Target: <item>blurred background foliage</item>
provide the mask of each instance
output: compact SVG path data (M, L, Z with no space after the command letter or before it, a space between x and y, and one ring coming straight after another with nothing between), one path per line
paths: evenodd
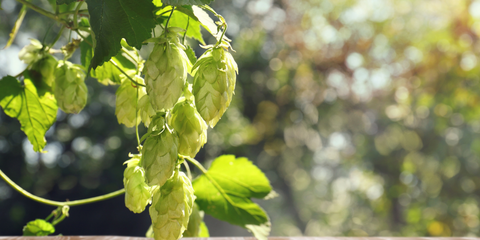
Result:
M272 221L272 236L477 236L480 230L479 212L480 176L480 68L477 57L480 51L480 1L466 0L278 0L218 0L211 5L229 22L228 34L233 40L234 56L239 66L236 94L231 106L217 126L208 132L208 143L196 158L207 163L223 153L249 157L266 173L280 197L259 203L268 211ZM58 121L47 134L47 154L34 153L17 122L0 113L0 168L26 189L40 196L57 200L86 198L122 188L123 162L135 148L134 130L119 126L114 115L115 87L104 87L89 78L89 106L78 115L58 114ZM58 232L68 235L108 234L121 235L143 235L149 224L148 214L133 215L123 205L123 197L72 209L70 217L57 226ZM22 226L29 220L46 217L52 209L33 202L16 193L4 183L0 181L0 235L20 235ZM27 44L29 37L42 38L52 22L30 10L15 43L10 49L0 51L0 75L16 74L25 68L17 58L18 51ZM12 0L3 0L0 15L0 45L4 46L21 5ZM228 228L212 218L207 223L213 235L247 235L238 228ZM141 51L148 54L148 47Z

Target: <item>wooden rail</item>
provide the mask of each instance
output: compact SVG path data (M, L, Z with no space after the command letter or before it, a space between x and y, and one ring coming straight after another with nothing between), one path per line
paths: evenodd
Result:
M268 240L480 240L480 238L472 237L269 237ZM11 236L7 237L0 237L0 240L147 240L147 238L137 237L109 236L56 236L36 237L32 237ZM185 240L257 240L252 237L211 237L209 238L182 238Z

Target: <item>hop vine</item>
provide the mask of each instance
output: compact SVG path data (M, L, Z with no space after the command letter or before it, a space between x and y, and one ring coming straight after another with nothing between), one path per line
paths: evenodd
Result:
M18 119L36 151L42 151L46 143L44 136L49 127L55 122L55 115L58 108L67 113L78 114L88 103L87 75L106 85L117 85L115 113L119 124L135 128L138 142L137 152L129 155L123 177L124 190L85 200L57 202L41 198L30 194L14 183L0 170L0 176L21 193L34 200L58 207L54 220L49 224L50 217L30 222L25 226L24 233L32 235L48 235L55 231L53 226L68 216L69 207L103 200L125 193L125 206L134 213L140 213L148 209L152 222L150 234L157 240L176 240L185 235L191 237L208 236L208 230L202 219L205 213L248 229L259 239L265 239L270 229L270 221L264 210L251 201L252 197L267 196L272 190L270 184L263 173L250 162L240 158L221 156L214 161L210 170L206 169L194 158L207 142L207 127L213 128L222 117L232 101L234 93L238 68L232 55L230 41L225 35L227 24L224 18L206 5L210 0L183 1L156 1L155 5L150 1L140 1L126 10L112 6L105 0L72 1L57 1L52 7L55 13L41 8L25 0L16 0L22 4L58 22L62 26L53 43L45 43L34 39L20 51L19 58L29 66L16 77L8 76L0 79L0 105L8 116ZM213 35L217 42L202 47L206 49L198 61L192 48L186 40L187 36L204 44L200 29L200 25ZM68 44L57 49L53 48L65 29L69 29ZM139 48L150 43L153 48L145 62L139 54ZM81 65L69 61L78 48L81 54ZM189 164L196 166L203 173L193 180ZM228 172L233 165L236 170L225 176L218 173L219 166ZM70 4L72 10L59 11L58 3ZM148 129L141 138L138 127L142 122ZM250 185L261 186L260 191L252 194ZM211 12L218 20L216 25L206 12ZM189 29L190 21L198 22L196 29ZM16 37L12 33L10 41ZM100 5L103 12L97 11Z

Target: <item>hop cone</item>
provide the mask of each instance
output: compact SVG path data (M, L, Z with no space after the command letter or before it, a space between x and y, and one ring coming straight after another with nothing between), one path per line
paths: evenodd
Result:
M66 61L60 61L55 72L55 78L54 91L58 106L66 113L79 113L83 109L86 104L88 95L87 88L84 81L86 76L80 65L74 64L70 62Z
M177 41L171 39L162 43L156 44L153 50L145 64L145 77L148 95L151 97L150 99L155 110L159 111L163 109L171 109L180 97L186 81L189 62L188 58L181 44L177 43Z
M137 108L137 104L140 98L146 94L144 88L139 86L135 87L133 83L130 80L126 79L122 81L120 86L116 92L116 106L115 113L117 117L118 122L128 127L133 127L139 124L141 119L139 112L139 105ZM137 82L143 84L143 78L136 76L133 79Z
M33 64L32 69L38 72L42 77L42 81L44 81L48 86L52 86L55 80L55 71L58 64L58 60L56 58L49 54L48 53L45 57L39 60Z
M228 72L227 70L228 84L228 89L227 94L228 94L227 109L230 104L233 97L235 87L236 83L236 76L238 73L238 67L233 57L230 53L225 51L224 54L225 59L227 66Z
M148 133L156 132L160 132L164 130L165 128L165 113L163 112L159 112L152 116L149 126L148 131Z
M169 125L173 127L178 135L179 138L178 153L182 155L189 156L193 158L198 152L202 146L206 143L207 139L207 126L205 122L199 114L195 108L195 106L188 101L184 101L176 104L171 113L171 117L169 120Z
M151 104L149 95L145 94L140 99L138 104L139 108L139 111L141 119L145 126L145 127L149 127L151 121L153 116L157 113L155 111L153 108L152 104Z
M20 60L27 64L33 63L41 59L42 57L41 50L43 46L42 46L41 42L36 39L30 39L30 44L21 49L18 54Z
M197 204L195 202L192 213L189 219L188 226L183 235L185 237L199 237L201 229L201 227L200 226L203 220L203 212L200 211Z
M154 194L153 202L149 210L150 216L151 217L155 240L176 240L182 237L182 234L188 226L189 216L191 215L195 197L193 188L190 181L183 172L177 172L172 179L167 182L161 189Z
M123 181L125 189L125 204L128 209L135 213L139 213L143 212L145 208L151 201L151 195L150 188L145 182L145 172L143 168L139 166L140 156L134 155L130 160L126 162L128 165L124 172L124 177Z
M178 143L178 137L170 132L168 128L166 128L161 134L148 137L144 144L142 151L143 158L142 163L146 173L146 183L151 186L156 185L162 186L173 174L176 163L178 151L177 149Z
M222 48L214 48L206 51L193 67L193 69L197 69L194 79L193 88L193 92L195 99L195 104L198 111L204 120L212 127L214 127L224 113L231 102L235 86L237 66L230 54Z

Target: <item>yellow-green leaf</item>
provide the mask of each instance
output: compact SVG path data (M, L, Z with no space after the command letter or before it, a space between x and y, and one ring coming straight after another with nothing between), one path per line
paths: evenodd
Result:
M46 145L45 134L55 121L58 107L54 96L46 85L37 86L35 85L27 72L25 71L23 85L15 78L8 75L0 80L0 105L8 116L18 119L21 125L21 130L25 133L32 144L35 151L40 152L44 147Z
M193 181L193 186L197 197L196 201L202 210L216 218L248 229L259 239L266 239L270 231L270 221L266 213L260 206L253 202L250 198L265 198L272 190L271 186L265 175L254 165L246 158L241 158L235 159L234 155L225 155L215 159L208 172L202 175Z
M42 219L38 219L29 222L24 226L23 231L23 236L47 236L55 232L55 230L54 226L50 223Z

